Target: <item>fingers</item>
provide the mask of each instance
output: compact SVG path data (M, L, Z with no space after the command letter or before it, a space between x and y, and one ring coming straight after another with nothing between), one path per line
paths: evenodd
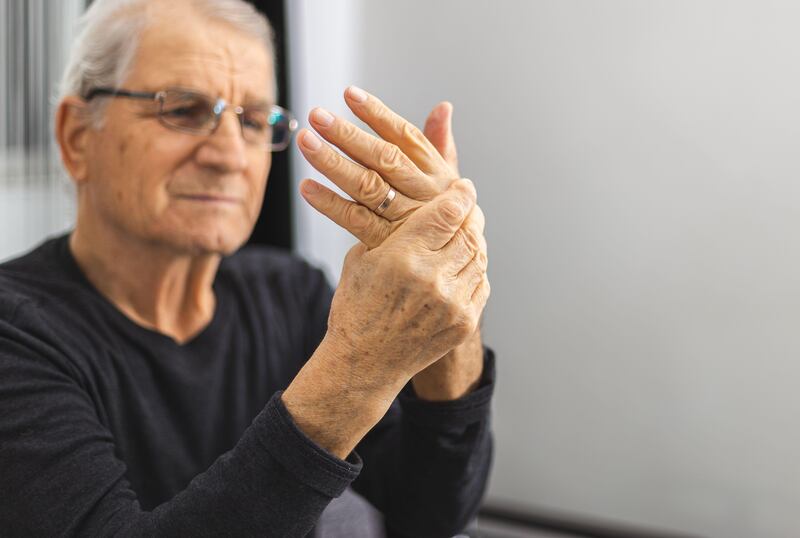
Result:
M480 320L481 315L489 298L491 289L487 274L484 273L483 277L473 293L471 299L473 311L477 319Z
M472 258L456 277L457 286L464 290L467 299L471 299L477 287L485 277L488 263L488 259L484 250L476 250Z
M310 179L306 179L301 184L301 192L306 201L319 212L327 217L340 226L346 229L369 248L373 248L381 244L391 233L390 222L376 215L364 206L345 199L329 189Z
M449 188L443 193L417 210L387 241L414 241L429 251L438 251L448 244L459 229L476 204L476 194L474 186L468 179L460 179L453 182Z
M306 158L312 166L328 178L356 201L372 211L379 207L389 192L390 186L379 174L372 170L363 167L344 157L322 141L309 130L303 129L298 136L298 145ZM394 199L381 216L390 221L400 220L417 208L421 204L398 192Z
M472 211L461 227L454 235L452 239L440 251L451 271L454 281L461 281L465 275L472 283L467 285L470 295L478 282L468 276L472 273L479 276L487 269L487 254L486 241L483 234L485 222L483 213L479 206L475 205Z
M439 178L452 178L454 172L425 135L415 126L394 112L374 96L358 88L351 86L345 92L345 101L356 116L367 124L383 139L398 146L416 165L423 172Z
M452 119L453 107L451 103L445 101L438 104L432 111L427 118L423 132L447 163L449 164L456 176L458 176L458 162L457 151L452 131Z
M408 156L396 145L369 134L351 123L320 108L315 108L309 115L309 122L323 138L340 149L347 155L367 169L375 170L398 191L416 200L430 200L441 192L442 188L434 179L424 174Z

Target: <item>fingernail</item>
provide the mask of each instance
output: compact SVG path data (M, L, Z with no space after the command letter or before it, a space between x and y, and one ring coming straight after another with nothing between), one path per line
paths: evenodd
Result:
M442 118L446 118L451 115L453 108L451 103L447 101L444 101L443 104L444 106L441 107L440 111Z
M322 126L326 127L331 125L334 121L334 117L331 113L326 110L319 107L314 109L311 113L311 120L315 123Z
M320 189L318 184L315 182L310 180L306 180L301 186L303 193L309 195L313 195L319 192Z
M349 86L347 90L348 97L354 101L358 103L362 103L366 101L368 97L367 93L363 90L355 86Z
M308 150L315 151L320 149L322 144L318 137L310 131L304 131L302 138L302 143Z

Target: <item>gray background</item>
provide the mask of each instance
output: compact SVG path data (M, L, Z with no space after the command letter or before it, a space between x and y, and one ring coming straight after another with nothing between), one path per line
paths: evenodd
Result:
M486 216L493 295L487 312L485 338L498 352L500 377L495 408L497 455L490 499L720 537L787 537L800 535L797 511L800 498L799 361L800 251L800 120L800 3L767 1L540 1L370 0L333 2L353 27L346 34L318 19L306 39L309 51L303 58L308 80L319 85L319 104L337 101L345 84L359 83L421 126L427 111L441 98L454 101L463 174L475 180ZM341 236L301 211L299 232L309 250L331 230L332 245L344 252ZM327 87L326 65L353 49L357 59ZM303 239L303 218L317 223L314 238ZM341 254L322 257L335 275ZM309 11L326 2L300 1Z

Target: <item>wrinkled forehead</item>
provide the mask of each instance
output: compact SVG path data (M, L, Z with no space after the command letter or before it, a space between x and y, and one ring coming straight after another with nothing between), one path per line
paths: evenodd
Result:
M171 17L166 22L161 19L147 25L143 31L125 86L133 89L145 91L156 91L172 87L195 89L214 97L222 97L232 103L267 102L274 103L276 92L272 59L263 40L242 33L226 23L214 20L189 12L183 12L180 17Z

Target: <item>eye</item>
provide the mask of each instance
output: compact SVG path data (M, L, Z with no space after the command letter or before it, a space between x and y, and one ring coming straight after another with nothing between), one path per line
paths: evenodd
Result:
M246 128L258 131L264 131L269 130L270 126L268 115L265 111L256 109L257 110L246 110L243 115L243 124Z
M162 103L159 114L163 122L174 127L196 131L201 131L207 128L214 117L214 103L204 96L182 91L167 91Z
M195 118L206 117L208 114L208 108L204 103L198 102L194 102L192 103L183 103L167 106L166 105L162 112L163 114L173 118Z

